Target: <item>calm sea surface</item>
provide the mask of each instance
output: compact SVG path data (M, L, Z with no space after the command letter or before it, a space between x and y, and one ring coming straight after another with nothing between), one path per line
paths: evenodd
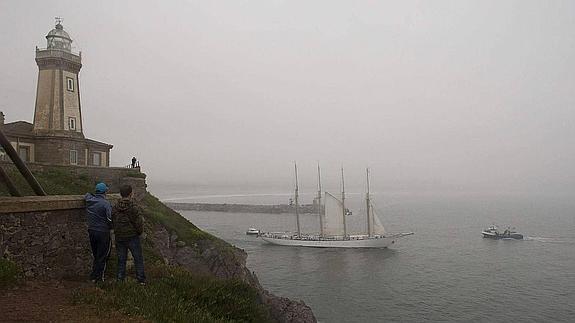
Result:
M441 321L468 321L575 322L575 198L567 196L443 194L375 193L374 199L383 222L389 232L415 231L415 235L402 239L390 249L323 249L273 246L245 234L248 226L267 231L295 230L295 216L289 215L217 213L211 212L181 212L194 224L248 252L248 265L257 275L264 287L278 295L303 300L311 307L320 322ZM214 195L204 190L199 196L193 196L195 192L160 190L154 193L166 199L175 198L179 201L242 203L286 203L291 194L249 195ZM514 226L527 237L525 241L494 241L482 238L480 231L492 223ZM360 194L349 194L349 204L354 214L350 217L354 231L364 230L362 207L364 203ZM303 231L317 232L319 227L317 215L302 215ZM311 202L311 195L302 195L303 202Z

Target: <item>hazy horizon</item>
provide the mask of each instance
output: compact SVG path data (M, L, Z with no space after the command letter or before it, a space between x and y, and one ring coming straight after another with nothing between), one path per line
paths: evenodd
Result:
M46 47L45 35L54 27L54 16L63 17L64 29L73 37L73 51L83 51L80 81L84 134L89 138L114 144L110 160L113 167L128 164L132 156L138 157L151 183L182 183L219 186L260 185L293 185L293 162L297 160L303 185L311 189L315 186L317 162L321 163L324 183L333 187L339 184L339 168L344 165L348 187L363 188L365 166L371 166L375 189L490 191L575 192L575 72L575 2L571 1L242 1L108 1L81 3L74 1L7 1L0 3L3 49L0 53L3 75L0 79L0 110L6 114L6 122L33 119L37 74L34 47Z

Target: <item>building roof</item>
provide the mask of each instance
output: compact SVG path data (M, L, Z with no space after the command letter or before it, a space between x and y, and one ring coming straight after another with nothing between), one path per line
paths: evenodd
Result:
M33 124L26 121L14 121L16 122L7 123L3 125L2 130L7 136L20 136L42 138L48 137L45 135L35 135L33 128L34 128ZM82 138L64 137L67 139L84 141L90 144L105 146L111 149L113 145L106 143L86 138ZM59 137L57 136L48 136L51 137Z
M55 27L48 33L46 37L47 41L47 49L55 49L62 50L67 52L71 52L71 46L72 40L67 32L63 30L63 27L59 21Z
M32 136L34 135L33 130L33 124L26 121L17 121L13 122L4 124L2 129L6 134L13 135L28 136Z
M113 145L107 143L101 142L94 140L86 138L85 137L84 141L92 144L100 145L104 145L108 147L109 147L110 150L113 146Z
M59 23L55 26L55 28L50 31L47 35L46 38L53 37L63 38L68 40L71 42L72 40L67 32L63 30L63 26Z

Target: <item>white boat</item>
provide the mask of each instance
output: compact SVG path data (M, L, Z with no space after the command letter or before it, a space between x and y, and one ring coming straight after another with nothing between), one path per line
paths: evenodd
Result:
M522 234L515 232L517 231L512 231L509 227L501 233L497 227L498 226L492 225L489 228L482 231L483 238L497 239L510 239L521 240L524 238Z
M247 232L246 230L246 235L256 235L260 234L260 230L253 228L248 228Z
M351 235L345 238L341 237L323 237L309 235L305 235L298 237L295 235L265 233L259 236L265 241L273 244L287 246L315 247L322 248L386 248L395 243L397 239L407 235L411 235L414 233L410 232L408 233L402 233L385 236L374 236L370 237L366 235Z
M489 227L489 228L482 231L482 234L484 238L492 238L496 239L499 233L498 234L498 229L494 224Z
M413 232L392 234L387 233L379 218L375 213L375 209L371 201L369 189L369 169L367 169L367 191L366 195L367 219L366 218L367 226L366 234L348 234L346 221L345 194L343 168L342 169L342 190L341 201L326 191L325 193L323 212L322 213L321 202L322 197L320 169L318 165L318 193L317 198L321 233L317 234L301 234L300 227L298 207L298 198L297 165L295 168L296 175L295 198L297 233L279 232L261 233L260 237L268 243L285 246L317 247L322 248L385 248L395 243L399 238L413 234Z

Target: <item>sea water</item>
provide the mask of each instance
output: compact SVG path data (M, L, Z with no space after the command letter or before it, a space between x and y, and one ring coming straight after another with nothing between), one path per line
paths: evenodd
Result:
M274 246L244 233L250 226L266 231L295 230L295 216L287 214L248 214L186 211L181 213L199 227L246 251L248 255L247 266L256 273L263 286L277 295L305 301L321 322L444 321L474 321L575 322L575 198L567 196L510 194L420 193L390 192L384 194L375 193L373 197L382 220L389 232L414 231L415 235L404 238L388 249L326 249ZM265 194L213 194L181 191L177 194L167 190L158 192L160 196L188 202L237 203L287 203L291 193ZM513 226L526 237L524 241L483 239L480 231L493 223ZM352 231L359 232L365 229L362 194L350 193L346 202L355 213L347 218ZM318 232L319 221L316 215L304 214L301 218L303 231ZM303 194L303 203L311 202L312 194Z

